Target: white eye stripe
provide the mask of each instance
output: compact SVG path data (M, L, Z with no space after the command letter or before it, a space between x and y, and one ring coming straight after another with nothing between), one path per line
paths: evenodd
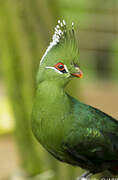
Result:
M64 73L60 71L54 67L48 66L47 66L44 68L51 69L52 69L56 71L57 73L62 74ZM67 73L69 73L69 71L66 65L64 65L64 67Z
M48 69L53 69L54 70L58 73L60 74L64 74L58 70L54 67L48 66L44 67Z
M68 71L69 73L67 66L65 64L64 67L67 73Z

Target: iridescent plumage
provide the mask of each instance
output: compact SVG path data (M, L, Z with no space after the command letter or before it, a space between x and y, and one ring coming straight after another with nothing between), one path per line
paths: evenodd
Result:
M35 101L33 109L32 122L32 126L33 132L37 138L39 142L43 145L45 149L49 152L55 157L61 161L74 165L79 166L90 171L92 173L96 173L101 172L105 170L109 170L113 173L118 173L117 167L118 165L118 123L115 119L101 111L95 108L88 105L84 104L67 94L64 89L66 85L71 79L73 77L82 77L82 74L79 68L79 51L77 42L74 30L73 23L71 28L67 27L65 21L61 22L59 21L55 29L55 33L53 36L53 40L50 44L46 52L42 58L37 76L37 80L38 85L37 90ZM86 173L86 177L91 174Z

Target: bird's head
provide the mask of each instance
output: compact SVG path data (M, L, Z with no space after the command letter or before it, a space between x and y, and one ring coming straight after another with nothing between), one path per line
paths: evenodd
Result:
M52 42L51 42L43 56L40 62L40 66L37 78L39 83L46 80L52 81L58 81L58 83L65 85L71 78L75 77L80 78L82 77L82 73L79 67L79 50L77 40L75 36L75 31L73 26L73 22L70 28L68 27L67 26L64 20L62 22L58 21L58 24L55 29L55 33L54 33Z

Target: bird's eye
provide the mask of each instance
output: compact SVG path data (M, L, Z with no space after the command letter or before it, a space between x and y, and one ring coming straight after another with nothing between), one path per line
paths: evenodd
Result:
M61 72L62 73L67 73L68 71L66 65L64 65L64 64L60 62L56 64L55 67L55 68Z
M66 70L65 69L64 64L62 63L57 63L55 66L55 68L59 70L60 71Z
M64 66L60 64L59 66L58 64L58 68L62 70L64 67Z

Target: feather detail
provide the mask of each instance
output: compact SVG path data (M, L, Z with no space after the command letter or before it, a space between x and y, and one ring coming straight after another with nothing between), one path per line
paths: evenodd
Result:
M53 34L52 40L49 45L41 59L40 64L41 65L46 56L51 49L58 44L59 44L65 40L66 41L73 39L72 40L76 39L74 37L74 24L72 21L71 29L67 28L65 20L62 21L62 23L59 19L58 22L58 23L54 29L55 29L54 36Z

